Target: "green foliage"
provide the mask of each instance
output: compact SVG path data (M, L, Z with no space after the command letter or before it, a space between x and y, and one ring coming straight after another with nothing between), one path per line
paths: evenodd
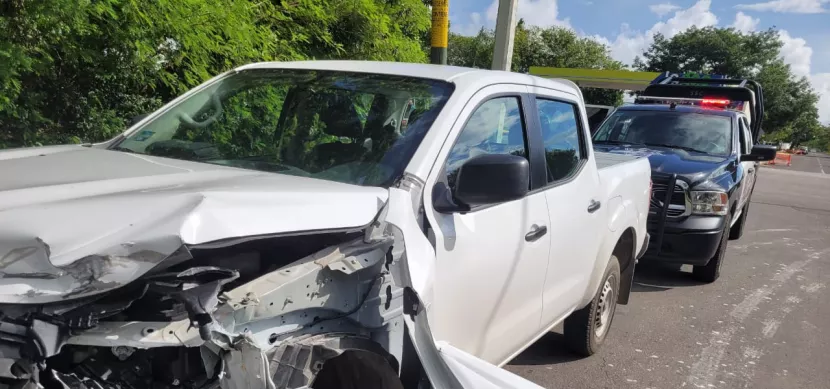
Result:
M681 72L687 71L720 74L736 77L752 77L757 67L763 67L778 60L782 44L778 39L778 33L774 30L744 34L732 28L719 28L709 27L701 29L693 27L669 39L660 34L656 35L652 44L643 55L643 59L635 59L635 66L643 70L660 72L664 71Z
M532 66L608 69L622 69L623 65L610 57L607 47L591 39L579 37L574 31L559 27L542 28L533 26L527 27L521 20L517 25L512 62L512 71L527 73ZM481 68L491 68L495 40L493 30L482 29L476 36L464 36L450 33L448 52L448 63L452 65ZM622 92L613 90L604 90L585 88L583 91L586 101L591 104L618 105L622 103Z
M60 143L102 141L123 131L126 123L133 116L150 111L210 77L239 65L251 62L311 59L361 59L424 62L426 58L420 43L430 24L429 8L420 0L168 0L7 0L0 5L0 93L0 148Z
M764 138L782 142L791 142L796 145L811 140L819 127L817 108L818 97L806 78L795 76L788 65L781 60L780 50L782 46L776 29L746 34L731 28L718 28L708 27L703 29L692 28L669 39L661 35L656 36L652 44L640 58L635 59L635 67L646 71L697 72L727 75L736 78L748 78L757 80L763 86L765 106L764 130L769 134Z
M807 146L811 148L820 150L824 152L830 152L830 126L818 127L813 134L814 136L810 141L806 142Z

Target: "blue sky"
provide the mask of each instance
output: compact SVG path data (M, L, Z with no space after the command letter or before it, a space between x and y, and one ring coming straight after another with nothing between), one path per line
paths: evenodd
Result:
M782 56L796 74L808 77L822 97L819 108L822 122L830 124L830 0L578 0L519 0L518 16L530 24L544 26L557 25L571 28L581 35L593 38L609 46L612 56L628 64L647 47L656 32L672 36L692 26L732 26L744 31L763 30L772 27L779 29L783 45ZM464 34L473 34L483 26L492 28L495 23L497 0L450 0L451 30Z

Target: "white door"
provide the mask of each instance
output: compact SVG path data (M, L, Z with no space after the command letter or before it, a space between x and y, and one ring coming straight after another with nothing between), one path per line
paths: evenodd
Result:
M514 85L500 85L486 88L478 92L467 105L451 132L426 183L425 207L436 247L436 264L433 302L429 316L437 340L446 341L457 348L491 363L500 364L532 339L539 331L541 311L541 295L550 241L548 212L544 193L535 193L518 200L489 206L463 213L442 213L435 211L430 193L436 185L448 185L452 190L458 169L464 162L477 155L491 153L504 153L527 156L526 119L521 94L526 93L527 87Z
M561 319L577 306L582 297L598 253L599 239L602 234L604 211L609 207L600 196L600 189L595 161L590 157L587 122L578 109L578 97L564 92L534 88L536 107L544 147L547 173L547 182L543 192L547 199L551 221L549 229L552 236L551 247L544 286L542 324L548 326Z

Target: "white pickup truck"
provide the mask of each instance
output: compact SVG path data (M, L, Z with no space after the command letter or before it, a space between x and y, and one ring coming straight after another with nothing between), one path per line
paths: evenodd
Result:
M573 83L511 73L415 64L325 61L250 64L217 76L135 123L124 134L104 143L0 151L0 384L28 384L51 388L339 388L345 381L362 388L414 388L427 381L435 388L536 388L533 384L499 368L562 321L567 340L581 355L596 353L608 333L617 302L627 303L636 261L646 246L651 171L646 159L592 152L582 95Z

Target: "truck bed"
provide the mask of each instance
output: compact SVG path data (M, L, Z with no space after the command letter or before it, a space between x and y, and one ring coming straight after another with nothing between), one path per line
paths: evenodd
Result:
M600 170L617 165L633 161L642 158L639 156L630 155L626 155L611 153L601 152L595 151L595 157L597 168Z

